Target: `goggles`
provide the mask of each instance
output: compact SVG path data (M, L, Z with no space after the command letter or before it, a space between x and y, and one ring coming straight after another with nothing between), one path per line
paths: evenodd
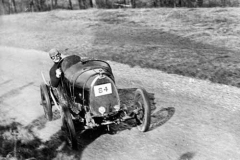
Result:
M56 58L61 56L61 54L59 53L55 54L57 55L51 56L52 61L53 60L57 59Z

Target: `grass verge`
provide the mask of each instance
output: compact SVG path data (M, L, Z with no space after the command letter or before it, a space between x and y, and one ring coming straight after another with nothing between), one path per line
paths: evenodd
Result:
M92 10L70 11L59 10L48 12L29 14L25 14L2 16L0 20L2 20L0 34L1 37L0 44L4 45L42 50L47 51L51 48L55 47L68 54L79 54L85 56L108 60L111 60L135 66L158 69L165 72L203 79L218 83L240 87L240 81L239 66L240 58L239 54L240 46L240 8L199 8L195 9L183 8L159 8L157 9L134 9Z

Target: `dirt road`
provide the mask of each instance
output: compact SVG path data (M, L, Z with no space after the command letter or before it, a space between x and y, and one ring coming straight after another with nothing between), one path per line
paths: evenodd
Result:
M143 86L147 91L155 94L155 100L157 108L154 112L152 118L152 126L151 130L145 133L140 133L136 128L126 129L112 135L104 134L97 137L82 148L77 154L80 154L82 160L88 159L121 160L125 159L138 160L221 160L236 160L240 159L240 113L239 109L240 99L240 90L236 88L179 76L166 74L155 70L136 68L131 68L128 66L110 61L118 88L125 88ZM6 47L1 46L0 49L0 84L1 88L0 93L0 111L2 115L1 119L7 119L14 118L14 120L24 125L29 125L34 121L43 117L43 110L39 103L40 98L39 85L42 81L41 76L41 70L48 77L47 71L51 65L51 61L48 57L47 53L34 50L28 50ZM42 128L33 127L34 134L44 141L50 140L51 136L60 129L60 123L58 119L52 122L46 122L44 119L44 124Z

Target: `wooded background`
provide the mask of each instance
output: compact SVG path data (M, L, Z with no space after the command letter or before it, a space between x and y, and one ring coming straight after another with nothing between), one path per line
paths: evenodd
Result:
M240 0L0 0L0 15L5 14L13 14L21 12L37 12L50 10L57 9L72 9L76 10L76 9L99 8L126 8L159 7L239 7Z

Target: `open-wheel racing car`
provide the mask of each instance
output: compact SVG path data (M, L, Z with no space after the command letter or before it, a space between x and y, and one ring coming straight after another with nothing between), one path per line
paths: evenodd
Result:
M54 95L53 88L45 79L43 75L44 84L43 82L40 86L41 98L41 104L44 110L46 118L51 121L53 117L52 112L52 107L54 104L60 112L61 117L63 121L63 125L66 129L68 143L73 149L77 149L78 144L77 142L76 125L81 125L80 128L87 129L105 125L108 126L111 124L117 124L130 119L135 119L138 129L143 132L148 131L150 124L150 117L151 113L150 102L146 90L142 88L137 88L135 92L134 99L130 110L124 105L120 104L120 99L117 87L116 86L114 76L111 67L107 62L100 60L90 60L83 62L79 56L73 55L64 58L61 64L61 69L63 74L60 85L61 91L67 100L67 105L59 105L59 99Z

